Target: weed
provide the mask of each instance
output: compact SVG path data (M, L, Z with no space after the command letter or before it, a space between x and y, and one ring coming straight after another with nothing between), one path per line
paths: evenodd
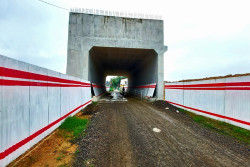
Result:
M57 167L67 167L69 165L67 164L62 164Z
M61 160L63 158L60 156L55 159L57 160Z
M92 101L93 106L94 105L97 105L99 103L96 101Z
M88 119L84 119L78 118L74 116L72 117L70 117L66 118L64 122L60 125L59 129L63 130L67 131L66 132L62 132L62 134L66 137L68 137L69 133L66 133L68 132L72 133L74 139L76 139L83 133L86 128L88 123Z
M193 119L197 122L202 123L200 122L204 122L204 119L202 117L198 116L194 116Z
M59 161L63 159L65 156L64 154L61 154L55 159Z
M75 156L79 154L79 149L76 149L75 154L74 152Z
M224 135L231 136L235 138L237 140L245 143L249 145L250 145L250 131L246 129L241 128L228 123L216 120L192 113L183 109L177 109L180 111L188 115L196 122L197 122L203 126L216 131Z

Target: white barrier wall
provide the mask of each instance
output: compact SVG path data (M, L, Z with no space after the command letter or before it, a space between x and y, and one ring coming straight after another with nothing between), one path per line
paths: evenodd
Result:
M73 77L26 63L9 58L0 55L0 166L4 166L11 162L58 127L63 120L68 116L76 113L91 102L91 97L90 82Z
M98 97L105 93L105 91L106 87L104 86L98 85L94 83L92 83L92 85L94 92L94 96Z
M238 77L234 77L217 79L206 80L187 82L165 83L165 100L170 103L178 107L188 110L197 114L203 115L214 119L222 121L242 127L246 129L250 129L250 76L242 76Z
M107 93L110 89L110 86L106 86L106 91Z
M129 93L130 93L136 96L145 98L146 97L148 98L153 97L155 89L156 89L156 83L152 83L154 84L142 85L133 87L129 87Z

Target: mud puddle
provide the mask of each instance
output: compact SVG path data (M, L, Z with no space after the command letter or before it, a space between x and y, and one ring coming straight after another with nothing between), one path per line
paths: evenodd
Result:
M126 97L123 96L121 92L117 91L115 91L111 92L111 93L104 96L100 99L99 100L98 102L103 103L107 103L122 102L126 102L128 101Z

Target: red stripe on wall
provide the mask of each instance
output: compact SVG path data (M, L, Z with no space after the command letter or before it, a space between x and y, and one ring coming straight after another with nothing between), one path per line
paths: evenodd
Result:
M189 87L221 87L236 86L250 86L250 82L232 82L228 83L215 83L201 84L197 84L181 85L165 85L165 88L178 87L184 88Z
M168 87L164 89L174 89L189 90L250 90L250 87L224 87L210 88L209 87L207 88L208 87L200 88L187 88L183 87L185 88L175 87Z
M53 122L45 127L34 133L28 137L17 143L4 151L0 153L0 160L5 158L6 157L10 154L17 150L17 149L21 147L32 140L36 137L40 135L47 130L61 121L67 117L71 114L76 111L80 108L86 105L92 101L93 100L91 100L87 102L82 105L81 105L68 113L62 117Z
M142 85L144 86L139 86L129 87L132 88L155 88L157 86L155 85Z
M171 104L172 104L182 107L196 111L210 115L220 118L221 118L233 121L239 123L247 125L250 125L250 122L248 122L241 120L225 116L213 113L198 109L186 106L176 103L168 101L165 102L167 102Z
M104 94L105 93L102 93L96 96L97 97L98 97Z
M33 86L50 87L90 87L90 85L84 85L66 84L54 83L42 82L38 82L26 81L16 80L12 80L0 79L0 85L5 86Z
M74 84L89 85L90 87L90 83L86 83L78 81L71 80L59 78L46 75L38 74L25 71L24 71L13 69L2 67L0 67L0 76L7 77L17 78L24 79L29 79L43 81L57 82L61 83L70 84Z
M92 84L93 87L98 88L105 88L107 87L103 86Z

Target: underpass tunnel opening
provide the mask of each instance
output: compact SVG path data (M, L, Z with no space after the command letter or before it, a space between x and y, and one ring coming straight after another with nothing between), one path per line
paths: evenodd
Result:
M106 91L108 92L112 91L116 89L122 91L123 88L127 90L128 86L128 77L126 76L112 76L108 75L107 77L106 75L106 84L105 82Z
M158 56L154 49L132 48L103 47L98 47L96 46L91 48L89 52L89 63L88 78L91 83L94 90L92 95L98 96L106 91L105 82L106 84L106 77L110 75L115 76L126 76L128 79L128 92L133 92L136 87L150 84L157 83L158 79L158 65L157 60ZM99 92L95 93L95 89L99 88ZM154 95L157 96L157 91Z

